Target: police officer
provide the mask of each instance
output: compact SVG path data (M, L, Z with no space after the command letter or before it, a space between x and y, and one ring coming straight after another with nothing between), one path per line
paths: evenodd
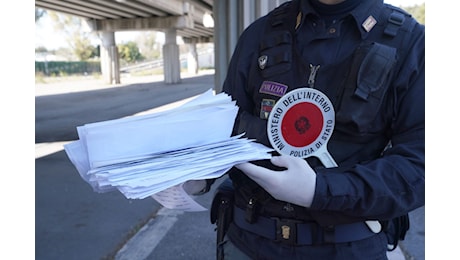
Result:
M267 118L277 101L291 91L298 88L312 88L327 96L335 109L335 128L326 148L338 167L327 167L314 156L303 158L275 153L271 159L238 164L228 172L234 190L231 220L224 240L219 245L225 259L385 259L390 229L402 232L390 234L397 243L407 229L407 213L424 205L424 123L424 27L401 9L384 4L382 0L295 0L282 5L249 26L240 37L230 63L223 90L235 99L240 109L234 127L234 135L243 133L249 138L271 147L267 133Z

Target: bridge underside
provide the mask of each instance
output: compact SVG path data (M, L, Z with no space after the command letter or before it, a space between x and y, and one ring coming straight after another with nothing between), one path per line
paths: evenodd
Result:
M212 0L87 0L83 1L71 0L35 0L35 7L80 17L87 21L88 25L101 36L101 65L103 77L108 84L120 84L120 73L118 51L115 39L115 32L124 31L160 31L165 33L165 42L163 48L163 58L165 83L180 83L180 66L179 49L176 39L179 35L189 47L191 60L189 70L197 72L198 60L196 49L196 43L213 42L215 51L215 91L220 92L230 58L239 36L246 27L257 18L265 14L287 0L276 0L272 1L260 0L249 1L239 0L216 1ZM213 17L213 27L206 24L204 17Z

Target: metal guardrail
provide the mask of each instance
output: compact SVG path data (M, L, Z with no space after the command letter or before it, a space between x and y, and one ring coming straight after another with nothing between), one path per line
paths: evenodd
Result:
M163 60L161 59L157 59L159 60L155 60L127 66L120 68L120 72L123 73L127 73L140 71L150 69L160 68L163 67Z
M120 72L123 73L139 72L140 71L153 69L162 68L163 66L163 58L144 62L133 65L123 66L125 67L120 68ZM187 62L187 54L183 54L181 55L180 56L180 61L181 67L186 66ZM197 53L199 57L213 53L213 50L208 50Z

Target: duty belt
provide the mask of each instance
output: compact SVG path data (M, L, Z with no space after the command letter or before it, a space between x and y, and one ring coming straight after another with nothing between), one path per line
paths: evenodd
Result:
M344 224L325 227L320 227L316 222L305 222L291 219L271 218L262 216L258 216L256 221L252 224L246 221L245 216L245 211L235 206L234 209L234 218L233 220L237 227L253 233L271 240L293 245L309 245L329 243L339 243L350 242L368 238L375 235L368 227L365 222L359 222L348 224Z

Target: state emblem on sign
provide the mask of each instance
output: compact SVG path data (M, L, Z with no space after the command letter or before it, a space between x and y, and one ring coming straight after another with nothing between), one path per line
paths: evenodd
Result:
M267 132L269 141L275 150L282 154L303 158L314 156L318 157L326 167L337 167L337 164L327 150L327 144L332 134L335 123L335 112L332 104L326 95L318 90L310 88L298 88L287 93L278 100L271 110L267 123Z

